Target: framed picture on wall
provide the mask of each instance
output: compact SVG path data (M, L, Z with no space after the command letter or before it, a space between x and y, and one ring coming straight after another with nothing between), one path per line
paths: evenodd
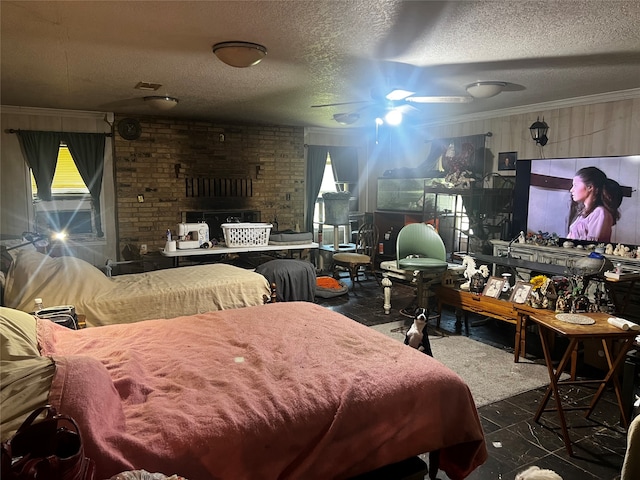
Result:
M517 156L517 152L500 152L498 156L498 170L500 171L511 170L515 170L516 166Z

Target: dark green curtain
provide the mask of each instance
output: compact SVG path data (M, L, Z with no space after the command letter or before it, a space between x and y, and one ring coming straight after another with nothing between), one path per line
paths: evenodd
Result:
M338 181L338 191L343 191L345 182L348 184L348 190L351 194L351 197L356 199L356 203L354 206L357 210L358 188L358 160L356 147L329 147L328 149L331 159L332 169L337 183Z
M307 232L313 232L313 221L315 205L321 187L328 151L328 147L324 146L309 145L307 151L306 195L307 209L305 223L305 228Z
M52 201L51 187L57 164L57 159L61 142L66 142L72 157L84 182L88 187L91 197L95 224L98 238L104 236L101 223L100 206L100 200L104 163L105 140L106 134L102 133L83 133L36 131L20 130L16 132L27 163L33 173L38 189L38 197L43 201Z
M57 132L45 132L20 130L16 132L27 163L33 173L38 190L38 197L43 200L48 201L52 200L51 193L51 187L57 163L58 154L61 138L61 133Z
M100 198L103 174L105 143L105 134L95 133L64 133L63 135L73 159L83 180L88 187L91 197L94 216L94 220L98 237L103 237L104 234L102 230L100 210Z

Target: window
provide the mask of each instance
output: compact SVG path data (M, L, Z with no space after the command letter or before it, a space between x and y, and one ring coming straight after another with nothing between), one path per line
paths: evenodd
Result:
M324 222L324 200L322 195L327 192L336 192L337 190L336 182L331 163L330 155L327 155L327 157L321 187L316 202L314 212L314 223L320 223Z
M83 237L90 236L96 232L93 223L93 215L89 191L80 174L67 146L62 144L59 149L56 167L52 184L52 201L41 201L37 195L37 187L32 171L30 171L32 191L32 196L34 204L36 225L39 232L64 232L72 237Z
M89 191L82 178L67 146L62 144L59 149L57 162L52 185L52 196L56 197L72 195L89 195ZM33 198L37 199L37 186L32 171L31 173L31 181Z

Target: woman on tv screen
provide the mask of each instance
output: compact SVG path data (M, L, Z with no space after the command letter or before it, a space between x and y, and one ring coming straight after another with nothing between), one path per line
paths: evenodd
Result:
M620 185L615 180L608 178L604 172L596 167L590 166L579 169L575 174L570 191L572 200L569 231L567 238L571 239L604 242L611 242L612 228L620 217L619 207L622 201L622 191Z

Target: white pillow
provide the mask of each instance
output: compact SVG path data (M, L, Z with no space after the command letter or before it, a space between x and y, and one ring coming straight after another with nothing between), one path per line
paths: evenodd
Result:
M33 311L33 302L36 297L42 298L45 306L65 305L79 303L84 300L89 300L115 288L115 283L107 277L96 267L81 259L69 256L57 257L50 257L35 251L20 251L8 272L5 287L5 306L28 312Z

